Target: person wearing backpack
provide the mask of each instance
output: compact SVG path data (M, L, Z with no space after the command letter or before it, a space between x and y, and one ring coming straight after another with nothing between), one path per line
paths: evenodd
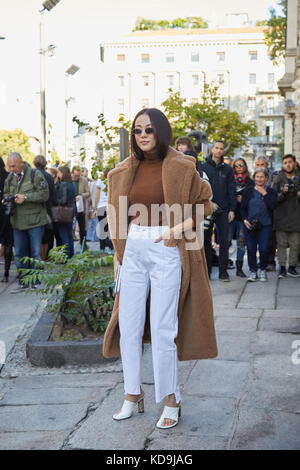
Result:
M6 179L3 192L4 192L3 203L9 211L11 223L13 230L15 253L15 261L18 271L19 287L13 293L18 292L28 287L23 281L24 276L20 270L25 268L29 268L29 264L20 261L28 255L28 244L30 248L30 256L35 260L41 260L41 248L44 228L47 223L47 218L46 203L49 197L49 190L47 182L41 172L33 170L27 162L23 161L22 157L19 153L13 152L7 157L7 166L10 171L9 175ZM35 288L35 284L31 286Z

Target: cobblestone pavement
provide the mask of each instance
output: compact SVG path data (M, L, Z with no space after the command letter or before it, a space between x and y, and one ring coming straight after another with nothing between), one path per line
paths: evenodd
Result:
M6 343L6 360L0 371L0 449L144 449L148 450L237 449L300 449L300 278L277 279L276 272L268 273L268 282L248 283L230 271L231 283L224 283L218 280L215 268L211 283L213 296L219 356L212 360L181 362L179 367L182 396L182 417L177 427L167 430L158 430L155 425L164 405L155 405L151 353L151 347L147 345L143 358L143 387L145 391L145 414L135 413L131 419L117 422L112 419L112 414L119 409L124 399L122 369L120 359L98 367L82 367L40 368L31 366L26 358L25 345L45 306L34 293L13 295L9 293L15 286L14 275L10 284L0 288L0 340Z

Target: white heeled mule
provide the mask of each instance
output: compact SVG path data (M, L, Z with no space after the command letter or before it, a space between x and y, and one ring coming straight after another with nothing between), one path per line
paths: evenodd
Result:
M156 426L161 429L167 429L175 426L178 424L179 418L181 415L181 405L180 403L178 407L173 407L165 406L162 414L158 422L157 422ZM174 423L170 425L164 426L163 425L164 419L169 419L174 421Z
M136 402L134 402L126 400L124 402L121 411L113 415L113 419L117 420L121 420L129 418L132 416L134 409L137 404L138 408L138 412L140 413L144 413L144 396L143 396Z

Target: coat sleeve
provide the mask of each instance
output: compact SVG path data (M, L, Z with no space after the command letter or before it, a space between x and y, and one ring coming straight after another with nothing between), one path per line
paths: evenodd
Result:
M240 209L240 213L243 221L244 220L248 218L248 204L250 197L250 189L252 193L253 186L249 186L244 192L243 196L242 194L242 199Z
M264 200L267 206L270 210L274 210L277 204L278 200L277 194L275 190L270 188L268 188L267 193L264 197Z
M236 185L233 171L230 167L230 170L228 178L228 183L229 203L229 211L233 211L234 212L236 208L237 202L236 189Z
M85 178L84 177L83 189L83 193L81 194L84 199L88 199L86 198L90 197L90 189L88 184L88 180Z
M278 203L285 201L286 198L288 193L284 193L283 190L284 183L281 178L280 175L276 175L273 179L271 186L272 189L276 191L278 198Z
M213 213L212 212L212 207L211 203L212 193L211 187L208 181L205 180L200 177L196 170L192 180L190 195L190 203L193 207L193 215L196 211L197 205L203 205L204 209L204 218Z

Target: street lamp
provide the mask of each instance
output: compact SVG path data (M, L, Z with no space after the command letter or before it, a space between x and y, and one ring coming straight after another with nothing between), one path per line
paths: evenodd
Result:
M81 68L73 64L66 70L65 74L66 78L65 91L65 162L67 162L68 157L67 153L68 139L68 108L69 102L73 101L76 99L72 97L68 97L68 81L69 77L75 75L80 69Z
M45 49L44 40L44 14L45 10L50 11L61 0L47 0L42 4L43 8L40 12L40 94L41 112L40 110L41 118L41 144L40 149L41 153L46 157L46 114L45 91L45 55L48 50L49 49ZM50 50L53 52L53 45Z

